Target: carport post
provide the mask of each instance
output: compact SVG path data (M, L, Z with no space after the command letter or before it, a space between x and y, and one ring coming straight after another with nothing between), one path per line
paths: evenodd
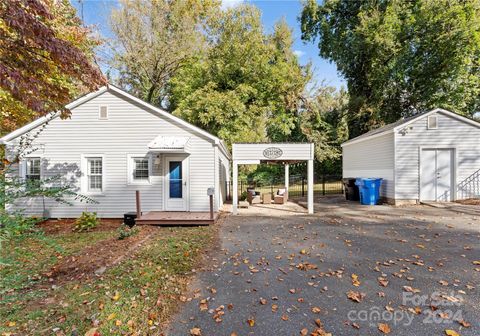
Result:
M314 211L313 197L314 195L314 180L313 163L313 159L309 159L308 162L308 173L307 171L308 177L307 193L308 195L308 213L313 215Z
M289 186L289 165L287 162L285 165L285 190L287 199L288 201L289 194L288 196Z
M238 197L238 165L236 160L234 160L233 163L233 194L232 207L232 211L233 215L237 215Z

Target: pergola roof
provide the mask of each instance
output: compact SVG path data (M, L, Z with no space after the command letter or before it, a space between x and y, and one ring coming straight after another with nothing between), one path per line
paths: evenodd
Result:
M276 162L279 163L292 163L309 160L313 160L314 156L313 143L234 143L232 146L232 159L240 164L259 163L263 162L268 163Z

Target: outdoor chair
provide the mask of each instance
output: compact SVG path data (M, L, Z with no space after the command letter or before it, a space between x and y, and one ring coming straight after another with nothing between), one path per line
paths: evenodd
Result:
M285 204L288 199L288 191L287 193L286 189L278 189L277 193L274 197L274 203L277 204Z
M259 204L262 202L261 193L257 191L256 191L252 188L247 188L247 200L251 205L254 204Z

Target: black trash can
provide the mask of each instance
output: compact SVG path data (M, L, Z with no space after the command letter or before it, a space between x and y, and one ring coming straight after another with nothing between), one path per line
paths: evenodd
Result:
M360 197L359 190L358 186L355 184L356 178L344 178L343 181L345 192L345 196L346 200L355 201L360 201Z
M135 220L137 217L137 216L136 212L129 212L124 214L124 224L130 227L133 227L135 224Z

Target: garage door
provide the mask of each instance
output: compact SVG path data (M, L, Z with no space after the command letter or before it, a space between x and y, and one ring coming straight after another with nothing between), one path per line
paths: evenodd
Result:
M449 201L453 200L452 196L453 194L452 189L453 185L452 181L453 177L453 150L449 149L423 149L421 159L421 201Z

